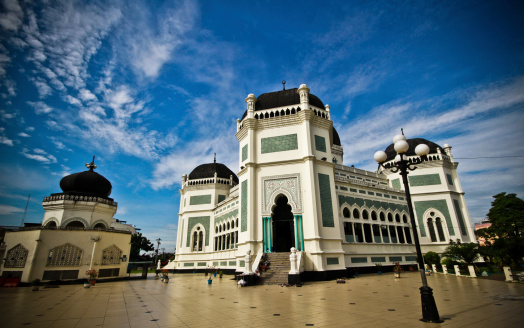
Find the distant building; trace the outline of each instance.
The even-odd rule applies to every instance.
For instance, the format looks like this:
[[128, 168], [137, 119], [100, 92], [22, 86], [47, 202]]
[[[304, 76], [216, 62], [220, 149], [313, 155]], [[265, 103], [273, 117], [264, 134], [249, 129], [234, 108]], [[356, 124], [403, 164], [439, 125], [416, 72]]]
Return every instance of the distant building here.
[[[475, 231], [488, 228], [493, 224], [487, 218], [478, 223], [477, 223], [474, 225]], [[478, 237], [478, 242], [480, 246], [485, 246], [486, 239], [482, 237]]]
[[[299, 251], [300, 272], [311, 279], [341, 276], [347, 268], [372, 267], [376, 264], [391, 265], [395, 262], [406, 264], [416, 264], [416, 256], [405, 195], [399, 174], [383, 168], [373, 172], [343, 165], [343, 150], [338, 133], [333, 126], [330, 109], [303, 84], [298, 88], [262, 94], [257, 99], [252, 93], [246, 98], [247, 108], [241, 119], [237, 120], [238, 157], [239, 161], [238, 176], [224, 165], [216, 162], [198, 166], [188, 175], [182, 176], [182, 183], [178, 226], [176, 259], [165, 268], [183, 271], [212, 267], [239, 272], [244, 271], [247, 251], [251, 252], [254, 268], [263, 254], [287, 252], [293, 247]], [[443, 147], [424, 139], [409, 139], [408, 159], [415, 158], [414, 147], [425, 142], [430, 148], [427, 162], [420, 164], [409, 176], [422, 252], [433, 251], [441, 254], [452, 238], [471, 243], [475, 239], [463, 193], [449, 144]], [[393, 161], [396, 155], [391, 144], [386, 150], [388, 161]]]
[[29, 282], [35, 279], [40, 279], [44, 281], [86, 278], [85, 273], [90, 268], [97, 270], [100, 278], [126, 276], [127, 262], [129, 256], [131, 235], [135, 233], [134, 227], [120, 222], [113, 218], [117, 210], [117, 203], [110, 197], [112, 185], [105, 177], [93, 171], [96, 167], [94, 161], [86, 165], [89, 170], [64, 177], [59, 183], [63, 193], [56, 193], [44, 198], [42, 205], [45, 211], [41, 225], [31, 225], [21, 228], [6, 229], [2, 247], [5, 253], [0, 269], [2, 277], [20, 277], [22, 282]]

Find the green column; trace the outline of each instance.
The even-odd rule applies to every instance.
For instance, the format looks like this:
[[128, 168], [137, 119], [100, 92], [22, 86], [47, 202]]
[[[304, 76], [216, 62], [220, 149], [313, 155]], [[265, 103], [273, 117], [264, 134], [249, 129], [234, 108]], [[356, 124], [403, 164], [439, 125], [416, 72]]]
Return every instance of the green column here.
[[296, 215], [294, 215], [294, 226], [295, 244], [295, 248], [296, 250], [300, 250], [299, 245], [298, 225], [299, 224], [298, 220], [298, 216]]
[[267, 221], [268, 223], [268, 252], [271, 253], [272, 251], [272, 242], [271, 238], [272, 222], [272, 218], [270, 217], [269, 216]]
[[264, 217], [262, 218], [263, 222], [263, 252], [266, 252], [267, 247], [267, 236], [266, 221], [266, 217]]
[[301, 215], [299, 215], [299, 219], [300, 223], [299, 227], [300, 229], [300, 235], [301, 251], [304, 251], [304, 245], [303, 228], [303, 216]]

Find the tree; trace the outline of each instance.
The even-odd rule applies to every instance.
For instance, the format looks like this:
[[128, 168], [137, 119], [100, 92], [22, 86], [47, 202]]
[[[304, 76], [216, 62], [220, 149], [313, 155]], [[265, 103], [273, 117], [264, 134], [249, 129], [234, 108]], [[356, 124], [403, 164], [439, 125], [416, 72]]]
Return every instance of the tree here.
[[154, 250], [154, 246], [152, 242], [145, 237], [139, 232], [138, 232], [134, 235], [132, 235], [131, 240], [130, 261], [134, 261], [139, 260], [141, 251], [152, 251]]
[[487, 215], [491, 226], [487, 228], [478, 231], [478, 236], [486, 239], [486, 246], [490, 249], [483, 250], [482, 253], [491, 255], [489, 260], [493, 259], [499, 266], [513, 263], [517, 267], [522, 261], [524, 254], [524, 201], [516, 196], [516, 194], [507, 194], [504, 192], [493, 196], [494, 200], [490, 209]]
[[459, 239], [455, 240], [457, 241], [450, 240], [450, 244], [446, 248], [444, 252], [443, 251], [443, 256], [452, 260], [464, 263], [468, 265], [472, 265], [479, 257], [479, 252], [478, 247], [480, 246], [476, 243], [461, 243]]
[[440, 256], [435, 252], [429, 251], [431, 252], [427, 252], [423, 257], [424, 257], [424, 262], [429, 265], [436, 264], [434, 265], [439, 265], [441, 262]]

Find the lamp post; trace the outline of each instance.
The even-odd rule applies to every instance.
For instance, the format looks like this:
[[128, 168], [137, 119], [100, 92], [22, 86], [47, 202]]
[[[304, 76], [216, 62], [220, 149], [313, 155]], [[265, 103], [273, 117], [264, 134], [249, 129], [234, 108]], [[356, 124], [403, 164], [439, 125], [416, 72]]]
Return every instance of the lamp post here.
[[383, 151], [378, 151], [374, 154], [374, 158], [383, 168], [391, 170], [394, 173], [398, 172], [402, 176], [410, 218], [416, 250], [418, 264], [422, 282], [422, 287], [420, 288], [423, 318], [420, 320], [425, 322], [438, 323], [442, 322], [439, 316], [438, 310], [434, 299], [432, 289], [428, 286], [424, 268], [423, 258], [422, 256], [411, 198], [407, 175], [409, 174], [408, 170], [413, 171], [418, 167], [414, 166], [428, 159], [426, 155], [429, 153], [429, 147], [424, 144], [419, 144], [415, 149], [415, 153], [420, 157], [407, 160], [405, 154], [410, 147], [401, 129], [402, 134], [396, 135], [393, 139], [394, 148], [397, 154], [393, 162], [383, 164], [387, 159], [387, 154]]

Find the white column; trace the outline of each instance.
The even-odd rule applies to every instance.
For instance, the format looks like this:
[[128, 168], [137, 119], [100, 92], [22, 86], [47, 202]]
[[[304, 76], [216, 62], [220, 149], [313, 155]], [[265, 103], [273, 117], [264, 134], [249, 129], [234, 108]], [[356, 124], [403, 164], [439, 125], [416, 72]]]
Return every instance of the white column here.
[[437, 271], [437, 269], [436, 264], [432, 264], [432, 268], [434, 273], [438, 272]]
[[509, 282], [513, 281], [513, 278], [511, 274], [512, 274], [511, 269], [510, 267], [503, 267], [504, 272], [506, 280], [504, 281]]
[[456, 276], [460, 276], [461, 274], [460, 275], [460, 270], [459, 265], [454, 265], [455, 273]]
[[448, 274], [448, 272], [447, 265], [443, 264], [442, 263], [443, 274]]
[[470, 275], [470, 277], [476, 277], [476, 275], [474, 267], [471, 265], [469, 265], [468, 268]]
[[251, 254], [251, 250], [248, 250], [245, 257], [245, 265], [244, 274], [247, 275], [248, 275], [252, 274], [251, 267], [251, 258], [252, 258]]
[[290, 270], [289, 274], [298, 274], [299, 272], [297, 269], [297, 259], [296, 250], [293, 246], [291, 249], [291, 253], [289, 257], [291, 266], [290, 265], [291, 270]]

